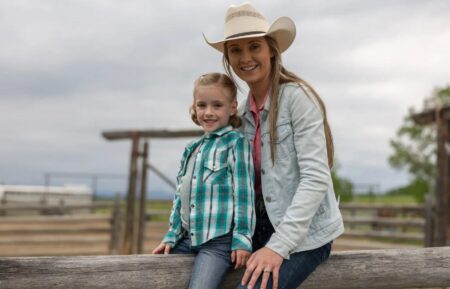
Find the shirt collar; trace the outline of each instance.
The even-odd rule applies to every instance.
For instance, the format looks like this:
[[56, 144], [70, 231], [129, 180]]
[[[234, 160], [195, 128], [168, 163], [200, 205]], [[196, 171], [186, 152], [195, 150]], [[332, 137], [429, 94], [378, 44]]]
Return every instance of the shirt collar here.
[[258, 108], [254, 97], [250, 92], [248, 96], [249, 99], [250, 111], [256, 114], [260, 114], [258, 113], [265, 109], [265, 107], [269, 93], [269, 91], [267, 91], [265, 95], [262, 104]]
[[204, 137], [207, 138], [211, 138], [221, 136], [233, 130], [232, 126], [231, 125], [227, 125], [227, 126], [220, 128], [214, 131], [209, 133], [205, 133]]

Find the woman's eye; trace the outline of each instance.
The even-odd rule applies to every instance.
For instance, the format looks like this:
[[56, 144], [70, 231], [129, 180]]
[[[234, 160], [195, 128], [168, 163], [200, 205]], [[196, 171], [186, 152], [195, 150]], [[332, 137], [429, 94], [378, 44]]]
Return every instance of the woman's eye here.
[[252, 44], [250, 47], [251, 50], [255, 50], [259, 48], [261, 46], [258, 44]]
[[234, 54], [241, 52], [240, 51], [240, 49], [236, 47], [231, 48], [229, 49], [229, 53]]

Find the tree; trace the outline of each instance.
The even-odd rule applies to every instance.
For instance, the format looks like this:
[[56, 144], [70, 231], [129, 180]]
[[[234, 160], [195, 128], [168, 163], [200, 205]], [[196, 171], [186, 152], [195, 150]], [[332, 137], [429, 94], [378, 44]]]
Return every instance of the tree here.
[[[410, 184], [404, 188], [415, 192], [416, 201], [423, 201], [424, 194], [430, 191], [435, 180], [436, 176], [436, 156], [437, 144], [436, 125], [434, 124], [423, 126], [415, 124], [412, 115], [416, 113], [415, 109], [410, 107], [408, 113], [405, 118], [402, 125], [398, 130], [395, 138], [390, 140], [390, 144], [394, 151], [389, 158], [389, 164], [396, 169], [407, 169], [412, 178]], [[450, 105], [450, 86], [435, 89], [431, 95], [424, 99], [422, 110], [437, 109], [439, 106]]]

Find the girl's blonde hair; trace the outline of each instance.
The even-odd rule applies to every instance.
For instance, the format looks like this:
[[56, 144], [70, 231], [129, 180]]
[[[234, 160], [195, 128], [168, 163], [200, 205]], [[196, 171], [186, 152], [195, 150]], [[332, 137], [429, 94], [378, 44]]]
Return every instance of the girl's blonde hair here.
[[[235, 101], [237, 104], [237, 88], [233, 80], [225, 74], [221, 73], [214, 72], [201, 75], [194, 83], [194, 89], [193, 93], [194, 99], [192, 104], [189, 110], [191, 118], [195, 124], [200, 125], [198, 121], [196, 112], [195, 107], [195, 96], [197, 92], [198, 87], [203, 86], [214, 85], [218, 85], [220, 86], [229, 92], [230, 102]], [[236, 114], [232, 114], [229, 119], [229, 123], [233, 128], [237, 128], [241, 126], [242, 122], [241, 118]]]
[[[328, 122], [325, 104], [318, 94], [310, 84], [293, 73], [285, 69], [282, 64], [281, 54], [276, 41], [269, 36], [264, 36], [273, 55], [271, 59], [271, 83], [270, 96], [269, 121], [270, 143], [271, 159], [273, 164], [275, 160], [275, 143], [277, 139], [276, 130], [276, 123], [278, 115], [278, 96], [281, 84], [291, 82], [298, 83], [301, 88], [306, 92], [304, 87], [308, 88], [308, 89], [316, 99], [319, 104], [323, 117], [325, 135], [327, 148], [328, 162], [329, 167], [332, 168], [334, 156], [334, 149], [332, 133]], [[228, 76], [236, 83], [233, 77], [232, 72], [228, 58], [227, 44], [226, 42], [223, 57], [223, 65]]]

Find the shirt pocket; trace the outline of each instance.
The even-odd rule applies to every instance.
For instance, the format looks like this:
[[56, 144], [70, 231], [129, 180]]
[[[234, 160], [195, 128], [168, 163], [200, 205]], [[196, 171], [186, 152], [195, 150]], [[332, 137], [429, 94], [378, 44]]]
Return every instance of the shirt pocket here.
[[293, 133], [290, 123], [283, 123], [285, 124], [281, 124], [277, 125], [277, 133], [276, 148], [277, 158], [285, 159], [287, 158], [291, 158], [293, 153], [295, 152]]
[[227, 162], [223, 163], [218, 161], [210, 160], [209, 160], [204, 163], [203, 183], [218, 184], [222, 184], [227, 181]]

